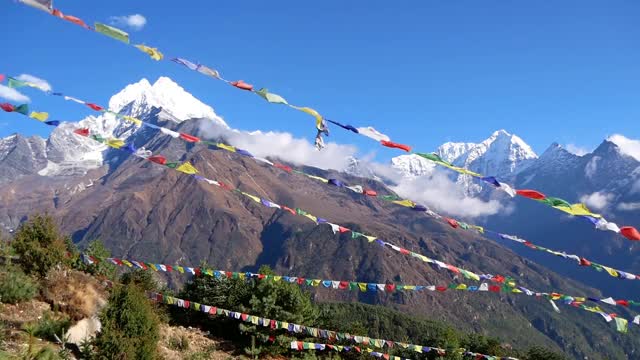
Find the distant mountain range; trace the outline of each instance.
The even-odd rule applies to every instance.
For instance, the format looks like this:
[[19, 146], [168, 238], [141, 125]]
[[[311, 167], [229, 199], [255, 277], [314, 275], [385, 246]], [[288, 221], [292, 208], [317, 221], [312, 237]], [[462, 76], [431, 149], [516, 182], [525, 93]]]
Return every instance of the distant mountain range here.
[[[115, 136], [180, 161], [190, 160], [206, 175], [280, 203], [301, 207], [315, 214], [394, 241], [406, 248], [480, 272], [489, 272], [518, 278], [522, 285], [543, 291], [557, 290], [576, 295], [598, 296], [598, 291], [565, 277], [570, 276], [592, 286], [634, 297], [639, 288], [632, 282], [613, 281], [608, 277], [526, 249], [514, 248], [522, 257], [502, 245], [467, 232], [461, 232], [406, 209], [321, 184], [305, 177], [286, 173], [235, 154], [198, 147], [164, 135], [149, 127], [136, 128], [107, 114], [61, 125], [46, 139], [13, 135], [0, 140], [0, 183], [0, 226], [11, 232], [35, 210], [51, 212], [78, 244], [101, 238], [116, 256], [168, 263], [197, 264], [204, 260], [222, 269], [250, 270], [267, 263], [283, 274], [362, 281], [446, 284], [457, 280], [422, 263], [346, 236], [334, 236], [329, 229], [255, 204], [226, 192], [79, 137], [71, 132], [78, 126], [85, 126], [105, 137]], [[497, 336], [520, 346], [543, 344], [558, 348], [576, 358], [625, 358], [640, 349], [640, 341], [632, 333], [622, 337], [598, 315], [561, 306], [562, 314], [553, 312], [548, 302], [529, 297], [456, 292], [375, 294], [326, 292], [318, 289], [313, 296], [319, 301], [350, 300], [384, 304], [401, 310], [447, 321], [459, 328]], [[601, 211], [619, 223], [640, 223], [637, 212], [625, 210], [619, 205], [640, 203], [637, 181], [640, 162], [624, 154], [613, 142], [606, 141], [592, 153], [577, 157], [555, 144], [538, 157], [522, 139], [501, 129], [481, 143], [447, 143], [436, 149], [440, 156], [455, 164], [509, 181], [518, 186], [535, 188], [571, 200], [583, 199], [603, 205]], [[502, 231], [524, 236], [543, 245], [584, 255], [629, 270], [640, 270], [635, 244], [592, 229], [588, 223], [569, 218], [540, 204], [519, 199], [499, 198], [513, 205], [512, 212], [474, 220]], [[159, 125], [203, 137], [206, 123], [230, 129], [212, 108], [202, 103], [168, 78], [161, 78], [152, 85], [146, 80], [128, 86], [109, 100], [110, 109]], [[306, 171], [352, 183], [363, 183], [382, 194], [394, 193], [366, 163], [352, 157], [343, 172], [306, 167]], [[395, 157], [390, 164], [409, 179], [438, 172], [429, 161], [411, 155]], [[451, 172], [452, 179], [470, 195], [490, 200], [496, 194]], [[633, 317], [618, 306], [615, 311], [628, 318]], [[176, 277], [169, 280], [178, 284], [182, 278]]]

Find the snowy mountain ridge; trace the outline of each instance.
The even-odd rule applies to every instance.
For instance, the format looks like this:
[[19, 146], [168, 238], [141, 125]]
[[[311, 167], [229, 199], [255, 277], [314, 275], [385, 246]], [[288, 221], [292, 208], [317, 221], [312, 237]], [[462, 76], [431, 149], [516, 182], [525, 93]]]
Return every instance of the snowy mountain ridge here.
[[[107, 147], [92, 140], [83, 138], [73, 134], [73, 130], [79, 127], [87, 127], [94, 133], [106, 138], [116, 137], [125, 141], [141, 129], [131, 122], [123, 122], [110, 113], [105, 113], [95, 116], [89, 116], [76, 123], [64, 122], [52, 131], [47, 139], [36, 136], [27, 139], [23, 142], [24, 137], [15, 134], [0, 140], [0, 162], [6, 160], [15, 166], [19, 159], [29, 159], [32, 165], [6, 177], [10, 178], [21, 173], [27, 174], [34, 171], [43, 176], [62, 176], [81, 175], [104, 164]], [[162, 120], [178, 123], [191, 118], [200, 118], [209, 119], [224, 127], [229, 127], [215, 112], [211, 107], [201, 102], [169, 78], [160, 76], [153, 85], [146, 79], [142, 79], [136, 83], [128, 85], [109, 99], [109, 109], [120, 114], [143, 119], [153, 112]], [[20, 152], [15, 154], [18, 144], [20, 139]]]

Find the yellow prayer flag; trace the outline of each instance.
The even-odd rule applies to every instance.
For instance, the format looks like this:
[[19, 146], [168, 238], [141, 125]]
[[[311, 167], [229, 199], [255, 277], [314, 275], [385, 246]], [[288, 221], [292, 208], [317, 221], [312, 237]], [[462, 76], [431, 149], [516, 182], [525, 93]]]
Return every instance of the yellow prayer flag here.
[[127, 121], [131, 122], [137, 125], [137, 126], [141, 126], [142, 125], [142, 121], [136, 118], [129, 116], [122, 116], [123, 119]]
[[124, 146], [125, 142], [123, 140], [117, 139], [107, 139], [106, 142], [107, 145], [114, 148], [119, 149], [123, 146]]
[[573, 204], [569, 207], [563, 206], [553, 206], [554, 208], [575, 216], [589, 216], [597, 218], [603, 217], [599, 214], [592, 213], [586, 206], [587, 205], [580, 203], [576, 203], [578, 204]]
[[252, 195], [245, 192], [240, 192], [244, 195], [250, 198], [256, 202], [259, 203], [261, 203], [261, 199], [258, 197]]
[[513, 290], [512, 288], [512, 293], [522, 293], [522, 291], [518, 289], [514, 288]]
[[317, 111], [311, 108], [307, 107], [299, 107], [291, 105], [291, 107], [298, 110], [306, 113], [312, 116], [316, 119], [316, 127], [320, 130], [324, 130], [322, 123], [323, 118], [322, 117]]
[[274, 282], [279, 282], [282, 278], [282, 276], [274, 276], [273, 278]]
[[365, 235], [365, 236], [368, 240], [368, 242], [372, 242], [376, 240], [376, 237], [374, 236], [369, 236]]
[[317, 176], [306, 174], [305, 174], [307, 177], [321, 181], [325, 183], [328, 183], [328, 179]]
[[163, 58], [163, 54], [156, 49], [158, 48], [154, 48], [139, 44], [140, 45], [133, 45], [137, 48], [142, 51], [146, 53], [153, 59], [157, 61], [162, 60]]
[[414, 207], [415, 205], [415, 203], [413, 201], [409, 200], [394, 200], [393, 203], [407, 207]]
[[614, 277], [618, 277], [619, 275], [619, 273], [615, 270], [609, 267], [603, 266], [602, 266], [610, 275]]
[[306, 213], [305, 215], [304, 213], [304, 216], [310, 219], [315, 222], [317, 222], [317, 217], [311, 214]]
[[226, 150], [232, 152], [236, 152], [236, 151], [235, 147], [221, 143], [219, 143], [215, 145], [219, 146], [218, 147]]
[[50, 115], [46, 112], [30, 112], [32, 113], [28, 116], [32, 118], [43, 122], [47, 120], [49, 116]]
[[466, 290], [467, 288], [466, 284], [459, 284], [456, 288], [456, 290]]
[[186, 174], [191, 174], [191, 175], [199, 173], [198, 172], [198, 171], [190, 162], [186, 162], [175, 169]]

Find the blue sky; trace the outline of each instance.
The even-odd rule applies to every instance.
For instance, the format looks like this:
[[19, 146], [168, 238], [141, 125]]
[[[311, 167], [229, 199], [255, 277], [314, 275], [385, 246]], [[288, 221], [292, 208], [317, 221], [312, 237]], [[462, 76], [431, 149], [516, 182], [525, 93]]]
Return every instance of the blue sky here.
[[[148, 21], [140, 31], [130, 31], [132, 42], [156, 46], [168, 57], [179, 56], [195, 60], [218, 69], [229, 80], [241, 79], [284, 96], [291, 103], [313, 107], [328, 118], [354, 125], [372, 125], [396, 141], [413, 145], [417, 150], [430, 151], [445, 141], [480, 141], [501, 127], [519, 135], [540, 154], [551, 142], [594, 148], [608, 135], [618, 132], [635, 139], [640, 138], [640, 2], [565, 1], [561, 2], [439, 1], [321, 1], [237, 2], [201, 1], [162, 4], [146, 0], [83, 1], [57, 0], [54, 5], [63, 12], [88, 21], [108, 22], [109, 17], [141, 13]], [[126, 85], [145, 77], [154, 82], [158, 76], [169, 76], [194, 95], [211, 106], [234, 128], [288, 131], [299, 137], [313, 138], [313, 122], [310, 116], [280, 106], [270, 105], [254, 95], [232, 88], [167, 61], [156, 63], [138, 50], [12, 1], [2, 0], [0, 15], [0, 32], [6, 35], [0, 62], [0, 72], [9, 75], [28, 73], [48, 80], [55, 90], [106, 105], [110, 96]], [[32, 90], [22, 91], [32, 99], [32, 109], [50, 112], [55, 120], [79, 120], [92, 112]], [[0, 113], [0, 137], [16, 132], [46, 135], [48, 128], [12, 114]], [[329, 140], [357, 145], [364, 153], [375, 149], [381, 159], [400, 153], [334, 127]]]

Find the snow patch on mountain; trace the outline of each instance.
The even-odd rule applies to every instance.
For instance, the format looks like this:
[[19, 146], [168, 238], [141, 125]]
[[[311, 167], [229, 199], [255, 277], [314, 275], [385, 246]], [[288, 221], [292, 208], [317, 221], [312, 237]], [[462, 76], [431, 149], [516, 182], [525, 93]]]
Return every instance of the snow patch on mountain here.
[[128, 115], [136, 117], [149, 113], [153, 107], [162, 108], [172, 114], [178, 122], [193, 118], [202, 118], [209, 119], [223, 126], [228, 127], [222, 118], [217, 115], [211, 107], [201, 102], [168, 77], [159, 77], [152, 86], [148, 80], [144, 78], [138, 82], [127, 86], [122, 91], [110, 98], [109, 105], [109, 109], [115, 112], [127, 113]]

